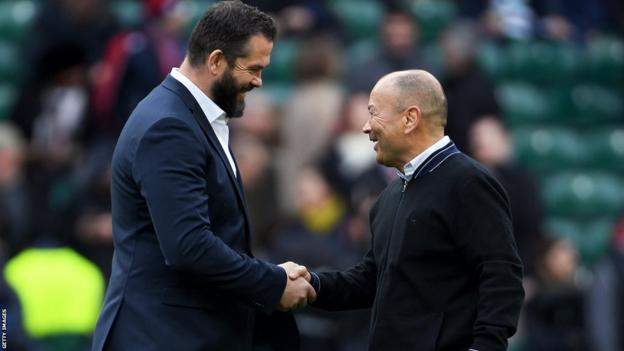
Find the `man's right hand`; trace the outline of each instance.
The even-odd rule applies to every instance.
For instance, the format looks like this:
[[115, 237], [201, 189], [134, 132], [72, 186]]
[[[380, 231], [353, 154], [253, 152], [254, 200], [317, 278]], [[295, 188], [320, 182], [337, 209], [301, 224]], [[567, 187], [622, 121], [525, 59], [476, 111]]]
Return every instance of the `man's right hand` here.
[[310, 302], [314, 302], [316, 299], [316, 293], [314, 289], [303, 276], [293, 280], [287, 277], [287, 283], [279, 304], [278, 309], [282, 311], [286, 311], [297, 308], [305, 307]]

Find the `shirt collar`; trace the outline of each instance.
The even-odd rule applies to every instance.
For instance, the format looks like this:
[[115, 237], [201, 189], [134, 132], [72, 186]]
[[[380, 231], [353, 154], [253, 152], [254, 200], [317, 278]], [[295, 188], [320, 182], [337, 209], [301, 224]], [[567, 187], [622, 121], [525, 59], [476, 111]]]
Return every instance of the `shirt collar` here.
[[399, 172], [399, 176], [402, 178], [411, 178], [420, 165], [435, 152], [443, 148], [450, 142], [450, 138], [447, 136], [445, 136], [418, 155], [404, 166], [403, 173]]
[[180, 72], [179, 68], [174, 67], [171, 72], [171, 76], [185, 86], [193, 96], [198, 103], [203, 112], [211, 124], [216, 121], [223, 123], [228, 122], [224, 111], [217, 105], [196, 85], [188, 78]]

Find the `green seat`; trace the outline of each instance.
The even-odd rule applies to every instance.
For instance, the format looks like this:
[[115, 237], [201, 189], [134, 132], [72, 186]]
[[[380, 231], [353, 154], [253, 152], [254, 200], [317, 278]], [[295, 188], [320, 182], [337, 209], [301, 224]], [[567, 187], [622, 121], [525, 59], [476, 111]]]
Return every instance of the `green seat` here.
[[575, 216], [592, 216], [617, 215], [624, 209], [623, 188], [621, 181], [616, 177], [608, 173], [594, 172], [564, 172], [544, 179], [542, 186], [542, 194], [547, 212], [552, 215]]
[[266, 94], [267, 94], [271, 102], [275, 105], [281, 105], [289, 99], [293, 92], [293, 88], [292, 84], [288, 83], [270, 83], [268, 84], [263, 84], [261, 91]]
[[560, 100], [560, 106], [559, 110], [561, 114], [573, 116], [577, 124], [584, 126], [592, 126], [598, 123], [620, 122], [624, 112], [624, 104], [620, 96], [611, 89], [604, 86], [593, 84], [577, 84], [568, 91], [567, 99]]
[[42, 338], [36, 341], [38, 344], [42, 346], [45, 351], [83, 351], [89, 349], [91, 341], [90, 337], [84, 335], [78, 334], [62, 334], [60, 335], [55, 335]]
[[20, 59], [17, 45], [10, 42], [4, 42], [0, 41], [0, 82], [7, 83], [15, 83], [19, 81], [21, 77], [21, 63]]
[[328, 2], [330, 10], [340, 21], [344, 26], [349, 35], [352, 40], [359, 40], [369, 38], [376, 36], [382, 19], [383, 10], [379, 2], [371, 0], [336, 0]]
[[209, 6], [216, 2], [212, 0], [181, 0], [180, 2], [184, 7], [184, 9], [188, 16], [185, 26], [185, 33], [187, 37], [189, 37], [196, 24], [197, 24]]
[[588, 46], [585, 52], [585, 75], [588, 80], [591, 80], [620, 86], [624, 85], [624, 42], [618, 38], [603, 37], [595, 39], [589, 42]]
[[529, 83], [523, 82], [508, 82], [499, 85], [496, 90], [496, 94], [502, 106], [504, 116], [511, 126], [519, 126], [529, 124], [542, 124], [552, 116], [554, 112], [554, 107], [552, 102], [544, 92], [544, 91]]
[[568, 240], [577, 250], [580, 256], [582, 264], [586, 267], [590, 268], [603, 257], [609, 247], [611, 237], [615, 222], [614, 217], [598, 217], [578, 220], [574, 218], [558, 217], [548, 219], [545, 223], [545, 230], [548, 236]]
[[419, 24], [421, 36], [423, 40], [428, 42], [435, 41], [438, 37], [441, 31], [455, 19], [457, 14], [457, 9], [454, 3], [455, 2], [443, 0], [414, 0], [412, 2], [411, 9]]
[[550, 171], [577, 166], [582, 164], [586, 158], [586, 151], [583, 147], [578, 136], [574, 131], [560, 127], [539, 127], [535, 128], [517, 128], [512, 131], [515, 153], [518, 162], [527, 168], [537, 171]]
[[346, 51], [346, 62], [348, 62], [350, 66], [357, 66], [363, 63], [372, 58], [375, 54], [381, 50], [378, 39], [375, 37], [358, 41], [349, 46]]
[[116, 17], [121, 25], [122, 26], [127, 28], [136, 27], [142, 23], [144, 19], [144, 8], [142, 2], [138, 1], [130, 0], [117, 0], [110, 3], [110, 8], [112, 12]]
[[588, 160], [589, 162], [588, 166], [607, 170], [618, 171], [624, 171], [624, 127], [618, 127], [616, 128], [602, 128], [595, 130], [590, 130], [585, 139], [589, 154]]
[[8, 40], [16, 43], [23, 39], [34, 20], [38, 9], [38, 3], [30, 0], [20, 0], [16, 1], [0, 2], [0, 40]]
[[508, 66], [510, 76], [515, 79], [528, 80], [533, 82], [562, 85], [567, 84], [576, 80], [581, 62], [581, 58], [579, 50], [569, 45], [559, 44], [537, 41], [512, 43], [506, 50], [506, 59]]
[[506, 59], [505, 51], [499, 46], [490, 42], [483, 42], [477, 51], [477, 61], [482, 71], [493, 81], [498, 82], [508, 78], [508, 74], [507, 70], [508, 66]]
[[275, 43], [271, 56], [271, 63], [263, 72], [263, 81], [268, 83], [291, 82], [293, 81], [293, 71], [294, 63], [299, 45], [299, 41], [291, 39], [284, 39]]
[[0, 121], [8, 119], [14, 104], [16, 96], [15, 90], [13, 86], [7, 85], [0, 85]]
[[580, 251], [583, 261], [586, 266], [591, 267], [601, 259], [607, 253], [610, 246], [612, 236], [616, 221], [611, 217], [606, 217], [593, 220], [586, 225], [582, 245]]

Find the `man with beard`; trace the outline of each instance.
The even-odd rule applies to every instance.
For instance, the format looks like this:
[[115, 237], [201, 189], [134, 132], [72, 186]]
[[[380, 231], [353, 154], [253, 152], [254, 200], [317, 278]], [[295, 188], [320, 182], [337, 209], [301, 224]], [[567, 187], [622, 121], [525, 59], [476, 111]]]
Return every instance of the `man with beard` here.
[[228, 118], [239, 117], [243, 114], [245, 92], [262, 85], [261, 72], [268, 65], [276, 29], [273, 18], [239, 1], [227, 1], [213, 5], [208, 9], [192, 32], [184, 62], [177, 68], [134, 109], [121, 133], [112, 159], [112, 210], [115, 251], [111, 277], [102, 312], [94, 334], [93, 350], [250, 350], [254, 347], [268, 347], [274, 350], [298, 350], [298, 337], [292, 314], [279, 312], [302, 306], [315, 299], [315, 291], [309, 283], [310, 277], [305, 268], [290, 262], [277, 266], [254, 258], [250, 250], [250, 227], [240, 178], [234, 158], [228, 146]]

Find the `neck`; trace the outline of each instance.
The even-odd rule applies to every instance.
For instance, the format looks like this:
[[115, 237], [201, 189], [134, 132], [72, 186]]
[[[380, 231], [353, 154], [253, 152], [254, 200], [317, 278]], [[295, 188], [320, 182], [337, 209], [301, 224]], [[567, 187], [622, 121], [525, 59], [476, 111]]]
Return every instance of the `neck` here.
[[441, 134], [424, 134], [418, 137], [412, 138], [406, 153], [402, 161], [403, 163], [397, 168], [401, 171], [403, 171], [403, 167], [409, 162], [422, 153], [427, 149], [444, 137], [443, 133]]
[[186, 57], [183, 62], [180, 66], [179, 71], [192, 82], [209, 98], [213, 101], [212, 90], [212, 80], [208, 81], [201, 78], [209, 77], [209, 73], [203, 67], [195, 68], [189, 63]]

